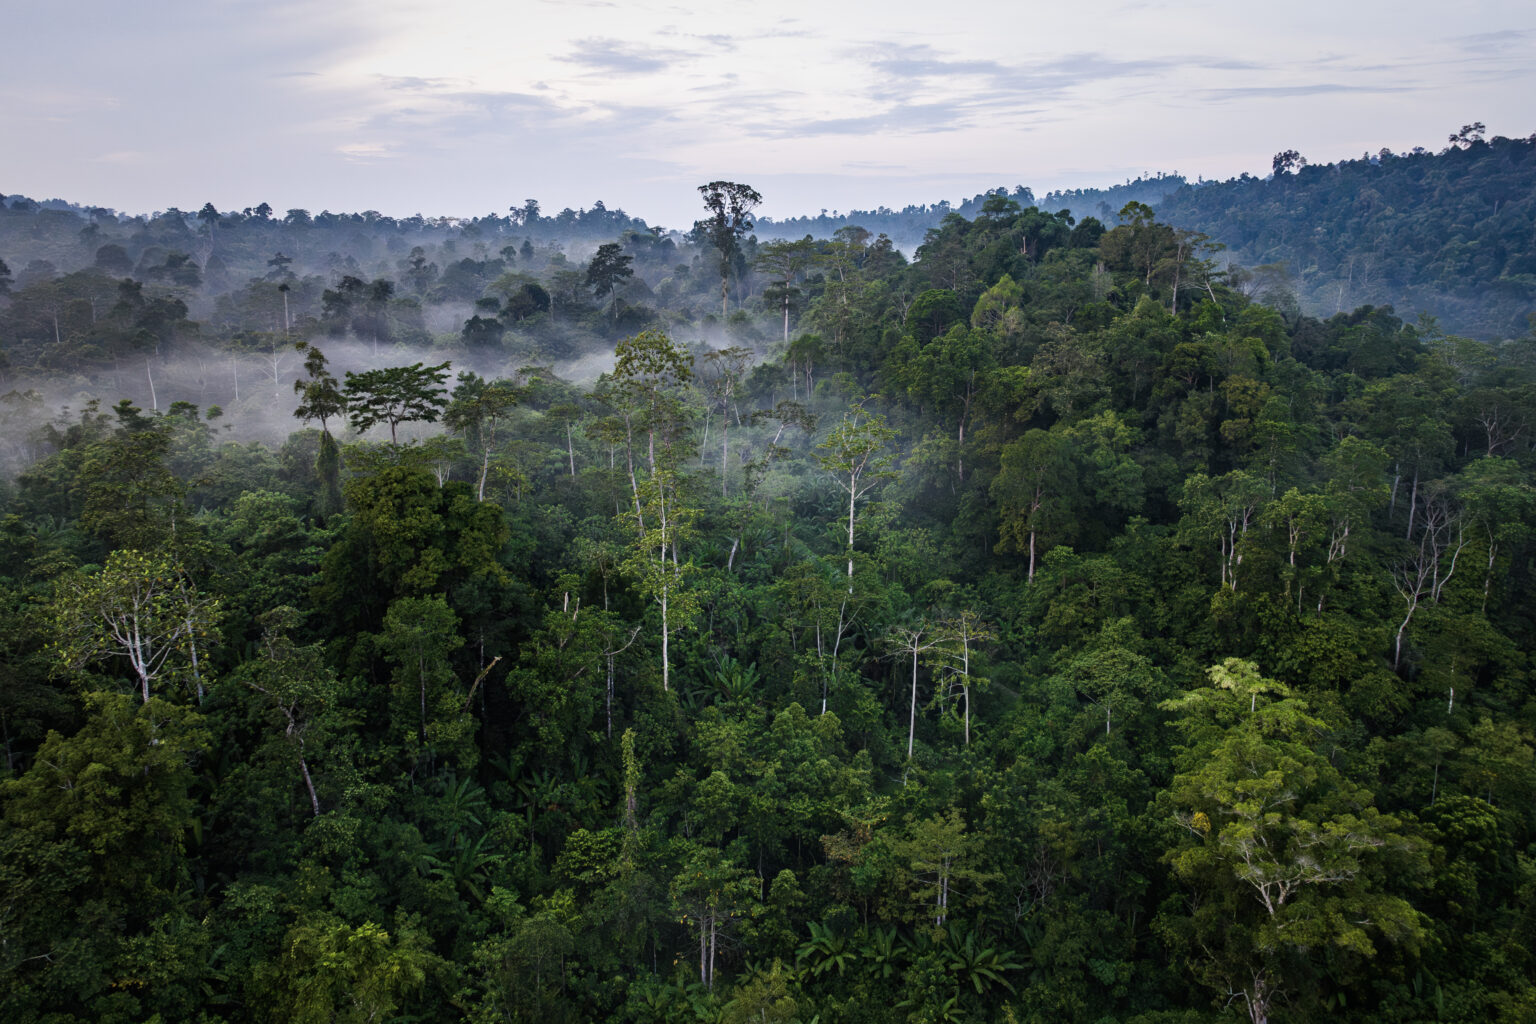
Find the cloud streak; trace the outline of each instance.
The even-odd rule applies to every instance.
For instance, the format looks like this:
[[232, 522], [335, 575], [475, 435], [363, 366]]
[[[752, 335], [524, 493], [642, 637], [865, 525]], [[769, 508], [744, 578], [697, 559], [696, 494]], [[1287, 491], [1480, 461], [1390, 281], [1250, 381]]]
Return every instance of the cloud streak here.
[[685, 51], [653, 47], [642, 47], [612, 39], [588, 38], [576, 41], [573, 51], [560, 59], [585, 68], [592, 73], [628, 75], [652, 74], [669, 69], [689, 59], [690, 54]]

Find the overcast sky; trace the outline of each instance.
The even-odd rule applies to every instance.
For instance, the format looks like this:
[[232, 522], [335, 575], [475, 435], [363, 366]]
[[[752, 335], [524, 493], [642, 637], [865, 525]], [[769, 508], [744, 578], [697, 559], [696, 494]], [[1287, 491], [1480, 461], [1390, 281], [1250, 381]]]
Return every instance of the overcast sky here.
[[700, 214], [694, 186], [719, 177], [753, 185], [771, 216], [962, 199], [991, 187], [1024, 184], [1036, 190], [1112, 184], [1145, 172], [1178, 171], [1192, 178], [1267, 173], [1274, 152], [1293, 147], [1315, 163], [1419, 145], [1438, 150], [1461, 124], [1482, 119], [1491, 133], [1523, 138], [1536, 130], [1536, 4], [1529, 0], [1208, 2], [938, 2], [498, 0], [155, 0], [14, 0], [0, 31], [0, 192], [110, 206], [127, 212], [256, 206], [435, 215], [499, 214], [533, 196], [549, 212], [603, 201], [656, 224], [684, 228]]

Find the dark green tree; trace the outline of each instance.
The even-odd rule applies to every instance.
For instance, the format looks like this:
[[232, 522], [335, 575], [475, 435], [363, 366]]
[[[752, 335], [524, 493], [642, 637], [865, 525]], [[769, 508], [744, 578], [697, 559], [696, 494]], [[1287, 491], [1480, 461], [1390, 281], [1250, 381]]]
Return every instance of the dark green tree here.
[[301, 341], [295, 347], [306, 355], [304, 365], [307, 377], [294, 381], [294, 393], [299, 396], [299, 404], [293, 414], [302, 421], [319, 420], [322, 428], [319, 451], [315, 466], [321, 485], [321, 507], [324, 512], [338, 511], [341, 506], [339, 448], [328, 427], [328, 419], [342, 417], [347, 412], [347, 400], [337, 380], [327, 367], [327, 359], [319, 348]]
[[427, 366], [419, 362], [405, 366], [346, 373], [343, 391], [352, 428], [361, 433], [380, 423], [389, 424], [392, 445], [398, 445], [397, 427], [403, 422], [437, 422], [447, 400], [446, 383], [450, 362]]
[[753, 228], [751, 213], [762, 201], [762, 195], [747, 185], [721, 180], [698, 186], [698, 190], [709, 213], [709, 217], [696, 223], [694, 231], [698, 238], [711, 244], [717, 250], [721, 279], [722, 319], [729, 315], [729, 280], [742, 238]]
[[633, 256], [623, 252], [623, 247], [618, 243], [605, 243], [599, 247], [588, 265], [586, 273], [586, 283], [599, 298], [608, 295], [612, 295], [611, 312], [616, 322], [617, 317], [618, 299], [617, 289], [621, 282], [633, 276]]

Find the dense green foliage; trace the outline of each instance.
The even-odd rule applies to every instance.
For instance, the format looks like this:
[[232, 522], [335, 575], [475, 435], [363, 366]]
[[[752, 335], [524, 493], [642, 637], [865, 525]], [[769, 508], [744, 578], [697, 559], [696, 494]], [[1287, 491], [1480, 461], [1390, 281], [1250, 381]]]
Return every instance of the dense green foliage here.
[[1253, 287], [1291, 288], [1306, 309], [1327, 315], [1366, 304], [1391, 305], [1404, 312], [1431, 311], [1452, 329], [1483, 339], [1522, 334], [1536, 301], [1536, 251], [1530, 242], [1536, 232], [1536, 139], [1482, 138], [1480, 125], [1437, 156], [1421, 149], [1405, 154], [1381, 153], [1324, 165], [1301, 166], [1265, 181], [1251, 177], [1185, 187], [1154, 204], [1162, 220], [1210, 234], [1227, 245], [1233, 258], [1247, 267], [1274, 266], [1285, 278], [1254, 281]]
[[[442, 270], [402, 251], [398, 276], [273, 265], [218, 302], [173, 278], [115, 281], [105, 269], [18, 281], [0, 316], [11, 371], [39, 388], [163, 368], [155, 399], [53, 413], [36, 392], [7, 395], [7, 455], [19, 468], [0, 519], [0, 1016], [9, 1021], [1129, 1021], [1525, 1021], [1536, 1012], [1536, 719], [1531, 660], [1536, 587], [1536, 337], [1485, 345], [1369, 307], [1320, 321], [1252, 302], [1220, 270], [1210, 241], [1128, 201], [1112, 225], [995, 196], [933, 228], [912, 261], [857, 226], [778, 249], [701, 230], [691, 243], [626, 233], [584, 272], [511, 245]], [[317, 423], [268, 446], [224, 430], [211, 401], [249, 425], [264, 408]], [[193, 243], [259, 252], [264, 218], [213, 214]], [[549, 362], [602, 344], [612, 360], [591, 387], [565, 381]], [[430, 329], [434, 288], [475, 306], [481, 328]], [[173, 353], [248, 373], [170, 382]]]

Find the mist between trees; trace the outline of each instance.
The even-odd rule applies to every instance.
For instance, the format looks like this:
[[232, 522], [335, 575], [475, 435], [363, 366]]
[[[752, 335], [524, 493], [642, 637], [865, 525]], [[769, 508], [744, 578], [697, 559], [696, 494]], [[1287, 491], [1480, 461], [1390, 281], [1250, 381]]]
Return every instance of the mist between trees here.
[[709, 182], [692, 233], [656, 232], [616, 211], [582, 211], [563, 247], [535, 205], [466, 224], [216, 210], [137, 221], [10, 203], [0, 221], [40, 227], [0, 301], [6, 481], [0, 518], [0, 1013], [6, 1020], [887, 1021], [1522, 1020], [1535, 1002], [1530, 854], [1536, 833], [1532, 682], [1534, 336], [1474, 340], [1378, 306], [1307, 317], [1279, 279], [1229, 265], [1219, 243], [1131, 197], [1107, 218], [1039, 208], [1002, 189], [942, 218], [911, 253], [858, 222], [815, 237], [758, 239], [750, 186]]

